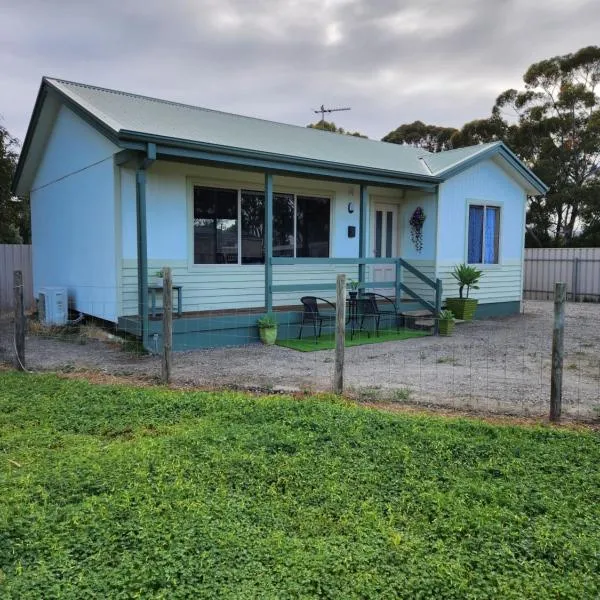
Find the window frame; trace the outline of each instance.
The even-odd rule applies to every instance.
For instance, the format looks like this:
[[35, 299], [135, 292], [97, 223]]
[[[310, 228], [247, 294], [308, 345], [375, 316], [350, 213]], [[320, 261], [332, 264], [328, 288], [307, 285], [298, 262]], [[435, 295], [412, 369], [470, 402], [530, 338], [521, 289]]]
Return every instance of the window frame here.
[[[248, 269], [264, 269], [265, 264], [245, 264], [241, 262], [242, 250], [242, 234], [241, 211], [242, 191], [251, 191], [265, 193], [261, 183], [240, 179], [215, 179], [195, 177], [187, 177], [187, 218], [188, 224], [187, 231], [188, 239], [187, 243], [188, 271], [200, 271], [204, 269], [224, 268], [229, 269], [243, 268]], [[194, 191], [195, 187], [211, 188], [237, 191], [238, 245], [238, 259], [236, 263], [194, 263]], [[335, 221], [335, 210], [336, 192], [330, 189], [316, 189], [285, 185], [283, 186], [278, 185], [273, 188], [273, 194], [287, 194], [293, 196], [294, 206], [294, 258], [296, 258], [297, 246], [297, 196], [310, 196], [328, 199], [330, 203], [329, 240], [329, 258], [333, 258], [333, 237]]]
[[[481, 269], [497, 269], [502, 267], [503, 263], [502, 242], [504, 226], [504, 202], [478, 199], [467, 199], [466, 205], [465, 224], [464, 249], [464, 263], [470, 265], [474, 265]], [[469, 262], [469, 221], [470, 209], [472, 206], [484, 208], [484, 217], [483, 221], [485, 229], [485, 215], [487, 208], [499, 209], [498, 257], [498, 261], [494, 263], [476, 262]], [[485, 234], [482, 237], [482, 260], [485, 255]]]

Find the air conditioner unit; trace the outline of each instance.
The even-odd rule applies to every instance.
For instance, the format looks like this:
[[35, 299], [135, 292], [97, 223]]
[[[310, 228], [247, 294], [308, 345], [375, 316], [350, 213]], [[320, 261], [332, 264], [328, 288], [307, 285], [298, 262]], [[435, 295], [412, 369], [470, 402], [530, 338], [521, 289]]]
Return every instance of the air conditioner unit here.
[[38, 304], [39, 319], [42, 324], [47, 325], [66, 325], [68, 316], [68, 298], [67, 289], [63, 287], [45, 287], [40, 289]]

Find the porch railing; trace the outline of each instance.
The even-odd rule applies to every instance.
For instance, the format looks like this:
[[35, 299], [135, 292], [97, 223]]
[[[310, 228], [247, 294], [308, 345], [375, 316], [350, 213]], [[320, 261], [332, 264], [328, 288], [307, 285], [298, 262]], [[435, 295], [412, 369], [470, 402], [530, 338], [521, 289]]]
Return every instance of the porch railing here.
[[[432, 279], [402, 258], [306, 258], [272, 257], [267, 265], [271, 270], [273, 266], [320, 265], [350, 265], [359, 267], [359, 290], [378, 288], [393, 288], [397, 303], [404, 293], [425, 308], [433, 313], [434, 317], [438, 316], [441, 309], [442, 295], [442, 281], [438, 279]], [[273, 285], [271, 276], [266, 291], [266, 306], [269, 311], [272, 307], [272, 293], [304, 291], [335, 291], [336, 287], [335, 281], [328, 283], [297, 283]], [[394, 281], [364, 281], [365, 265], [382, 265], [390, 264], [395, 266], [395, 276]], [[434, 302], [428, 300], [404, 283], [403, 278], [403, 269], [410, 273], [433, 291], [434, 295]], [[435, 333], [437, 333], [437, 319], [435, 319]]]

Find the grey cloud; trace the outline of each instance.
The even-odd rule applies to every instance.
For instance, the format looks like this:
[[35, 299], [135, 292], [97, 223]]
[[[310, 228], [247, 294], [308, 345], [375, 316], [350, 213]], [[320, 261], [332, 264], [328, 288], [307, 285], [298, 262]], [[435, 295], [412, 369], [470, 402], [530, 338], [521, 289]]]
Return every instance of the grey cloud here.
[[[142, 4], [111, 0], [100, 2], [23, 0], [2, 9], [6, 34], [0, 41], [0, 111], [9, 130], [22, 139], [41, 76], [45, 74], [303, 125], [316, 119], [311, 110], [322, 103], [351, 105], [353, 110], [335, 117], [339, 124], [377, 138], [404, 122], [416, 119], [458, 126], [468, 120], [488, 115], [496, 96], [507, 87], [519, 87], [524, 70], [534, 61], [597, 42], [596, 23], [600, 22], [600, 4], [592, 0], [555, 1], [517, 0], [486, 2], [479, 0], [345, 0], [173, 0], [168, 3], [150, 0]], [[336, 24], [340, 39], [327, 46], [326, 26]]]

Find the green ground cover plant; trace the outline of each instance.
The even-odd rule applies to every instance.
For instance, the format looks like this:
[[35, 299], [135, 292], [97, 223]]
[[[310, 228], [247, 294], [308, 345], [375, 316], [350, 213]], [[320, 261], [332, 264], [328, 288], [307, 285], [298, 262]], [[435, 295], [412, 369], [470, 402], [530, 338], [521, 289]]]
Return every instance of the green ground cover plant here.
[[235, 392], [196, 392], [98, 385], [53, 376], [0, 373], [0, 598], [437, 598], [595, 598], [599, 596], [600, 550], [600, 440], [597, 432], [535, 427], [497, 426], [474, 420], [382, 413], [330, 397], [255, 397]]
[[[356, 331], [351, 340], [350, 335], [350, 331], [346, 332], [345, 343], [345, 347], [379, 343], [393, 341], [398, 341], [420, 337], [430, 336], [431, 332], [411, 329], [384, 329], [379, 331], [379, 336], [373, 330], [367, 334], [366, 330], [360, 331]], [[305, 328], [304, 335], [302, 339], [295, 338], [283, 340], [277, 340], [276, 344], [285, 347], [304, 352], [309, 352], [323, 350], [330, 350], [335, 348], [335, 333], [322, 333], [315, 344], [315, 338], [311, 334], [310, 328]]]

